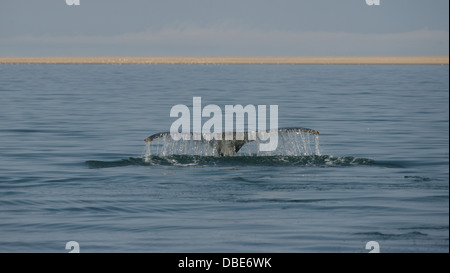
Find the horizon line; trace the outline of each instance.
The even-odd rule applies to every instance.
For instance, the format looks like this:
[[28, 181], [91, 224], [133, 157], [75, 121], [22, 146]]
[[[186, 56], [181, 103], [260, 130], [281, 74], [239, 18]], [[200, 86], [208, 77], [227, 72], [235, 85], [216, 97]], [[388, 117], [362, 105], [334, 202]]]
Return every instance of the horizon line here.
[[331, 64], [378, 65], [449, 65], [449, 56], [283, 56], [202, 56], [73, 56], [55, 56], [33, 57], [20, 56], [18, 57], [4, 57], [0, 56], [0, 64]]

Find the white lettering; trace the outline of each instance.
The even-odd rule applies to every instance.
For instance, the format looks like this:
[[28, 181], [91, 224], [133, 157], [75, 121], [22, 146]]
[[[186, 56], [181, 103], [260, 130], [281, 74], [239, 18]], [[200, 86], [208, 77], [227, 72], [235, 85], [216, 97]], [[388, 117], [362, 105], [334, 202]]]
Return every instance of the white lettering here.
[[80, 5], [80, 0], [66, 0], [66, 4], [70, 6], [75, 5], [77, 6]]
[[380, 5], [380, 0], [365, 0], [367, 5], [372, 6], [372, 5], [376, 5], [376, 6]]
[[[172, 107], [170, 113], [170, 117], [178, 117], [178, 114], [181, 113], [181, 117], [172, 123], [171, 127], [170, 128], [171, 137], [176, 141], [180, 140], [182, 137], [185, 141], [190, 139], [190, 111], [188, 107], [184, 105], [179, 104]], [[180, 128], [181, 126], [181, 130], [180, 132]]]
[[[219, 106], [212, 104], [206, 106], [202, 109], [201, 97], [193, 97], [192, 130], [192, 140], [202, 140], [202, 134], [204, 140], [209, 141], [213, 139], [222, 140], [223, 132], [227, 141], [240, 140], [252, 141], [258, 138], [269, 143], [259, 143], [261, 151], [274, 151], [278, 145], [278, 105], [270, 105], [270, 130], [267, 130], [266, 121], [266, 105], [258, 105], [257, 108], [253, 105], [225, 105], [225, 130], [223, 130], [223, 124], [222, 120], [223, 116], [221, 108]], [[173, 140], [177, 141], [181, 139], [186, 140], [191, 139], [190, 129], [191, 123], [191, 113], [187, 106], [179, 104], [172, 107], [170, 113], [170, 117], [179, 117], [172, 124], [170, 128], [170, 133]], [[211, 118], [205, 122], [202, 127], [202, 116]], [[247, 139], [244, 138], [247, 132]], [[247, 129], [244, 128], [247, 123]], [[258, 114], [255, 110], [258, 109]]]

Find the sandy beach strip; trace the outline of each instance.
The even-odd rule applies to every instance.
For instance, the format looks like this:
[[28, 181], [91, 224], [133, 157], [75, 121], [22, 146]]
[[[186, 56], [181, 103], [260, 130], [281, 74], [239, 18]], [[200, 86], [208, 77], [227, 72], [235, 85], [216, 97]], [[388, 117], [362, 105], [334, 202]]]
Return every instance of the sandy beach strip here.
[[409, 57], [401, 56], [397, 57], [381, 56], [377, 57], [372, 57], [0, 57], [0, 64], [305, 64], [330, 64], [363, 65], [449, 65], [449, 56], [413, 56]]

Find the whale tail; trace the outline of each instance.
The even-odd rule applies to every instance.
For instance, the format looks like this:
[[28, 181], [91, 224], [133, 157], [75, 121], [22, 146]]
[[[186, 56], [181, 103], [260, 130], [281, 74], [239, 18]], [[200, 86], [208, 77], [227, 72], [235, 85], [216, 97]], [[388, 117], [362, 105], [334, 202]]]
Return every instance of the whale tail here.
[[[208, 142], [213, 149], [215, 149], [218, 155], [223, 156], [232, 156], [236, 154], [244, 145], [251, 142], [255, 140], [256, 133], [260, 133], [258, 131], [256, 132], [230, 132], [218, 134], [211, 133], [201, 134], [195, 134], [195, 138], [193, 133], [180, 133], [183, 135], [182, 139], [187, 140], [191, 140], [195, 139]], [[319, 136], [319, 131], [307, 128], [297, 127], [286, 127], [284, 128], [279, 128], [277, 133], [284, 132], [302, 132], [311, 134]], [[170, 132], [162, 132], [151, 135], [144, 140], [149, 143], [159, 138], [167, 137], [171, 135]], [[268, 134], [271, 130], [265, 130]]]

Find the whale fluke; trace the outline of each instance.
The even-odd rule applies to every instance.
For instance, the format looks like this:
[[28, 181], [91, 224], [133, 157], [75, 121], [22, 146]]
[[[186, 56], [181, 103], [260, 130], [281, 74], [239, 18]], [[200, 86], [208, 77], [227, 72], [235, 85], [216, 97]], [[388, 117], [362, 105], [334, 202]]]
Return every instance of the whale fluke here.
[[[195, 134], [197, 140], [207, 141], [217, 149], [217, 153], [221, 156], [232, 156], [236, 154], [244, 145], [251, 142], [255, 140], [255, 135], [260, 131], [252, 132], [232, 132], [222, 133], [222, 137], [218, 140], [211, 137], [214, 133], [205, 133], [208, 135], [208, 139], [205, 138], [205, 134]], [[287, 127], [283, 128], [279, 128], [277, 132], [304, 132], [309, 133], [315, 135], [319, 135], [318, 131], [313, 129], [298, 127]], [[144, 142], [151, 142], [158, 138], [170, 136], [170, 132], [161, 132], [152, 135], [146, 138]], [[194, 139], [194, 133], [185, 133], [185, 139]], [[266, 134], [270, 132], [270, 130], [265, 130]], [[233, 138], [228, 140], [227, 138], [231, 138], [231, 134], [233, 134]]]

